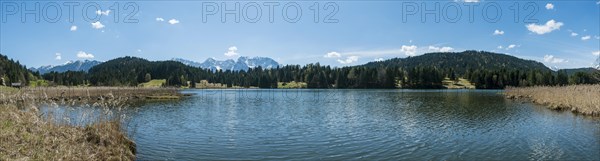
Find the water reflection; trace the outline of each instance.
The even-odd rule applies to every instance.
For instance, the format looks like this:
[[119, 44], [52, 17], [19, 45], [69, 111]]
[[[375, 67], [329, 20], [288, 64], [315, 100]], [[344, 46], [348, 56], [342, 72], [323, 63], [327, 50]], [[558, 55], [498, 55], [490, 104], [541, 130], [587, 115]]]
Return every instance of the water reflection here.
[[478, 91], [456, 90], [442, 91], [426, 90], [206, 90], [190, 90], [195, 96], [176, 102], [153, 102], [129, 108], [127, 124], [128, 131], [138, 146], [138, 159], [143, 160], [346, 160], [521, 160], [529, 159], [590, 160], [600, 158], [600, 120], [576, 115], [569, 112], [557, 112], [527, 103], [506, 100], [496, 91]]

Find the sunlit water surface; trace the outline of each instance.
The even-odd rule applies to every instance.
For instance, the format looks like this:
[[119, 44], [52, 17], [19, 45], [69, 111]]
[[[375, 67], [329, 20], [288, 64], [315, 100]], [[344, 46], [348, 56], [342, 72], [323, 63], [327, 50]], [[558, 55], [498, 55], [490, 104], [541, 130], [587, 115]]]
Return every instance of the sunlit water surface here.
[[[127, 109], [124, 123], [130, 136], [137, 143], [137, 159], [142, 160], [600, 160], [600, 119], [566, 112], [554, 111], [529, 103], [505, 99], [498, 91], [462, 90], [436, 90], [432, 91], [416, 90], [187, 90], [196, 95], [179, 101], [151, 102]], [[89, 107], [66, 110], [75, 113]], [[75, 117], [82, 115], [70, 114]]]

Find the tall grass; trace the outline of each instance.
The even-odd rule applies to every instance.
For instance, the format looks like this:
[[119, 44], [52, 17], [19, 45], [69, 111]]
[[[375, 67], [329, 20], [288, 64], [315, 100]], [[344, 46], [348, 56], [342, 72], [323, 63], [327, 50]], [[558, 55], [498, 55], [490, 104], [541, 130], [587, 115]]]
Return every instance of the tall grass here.
[[506, 88], [504, 94], [509, 98], [524, 98], [529, 99], [535, 103], [545, 105], [551, 109], [562, 110], [568, 110], [588, 115], [600, 116], [600, 83], [595, 85], [576, 85], [564, 86], [548, 87], [544, 86], [528, 87], [521, 87], [517, 88], [513, 87]]
[[109, 113], [102, 113], [100, 117], [96, 117], [98, 121], [92, 121], [87, 124], [79, 126], [74, 126], [68, 123], [60, 122], [66, 116], [54, 115], [50, 112], [44, 118], [44, 113], [34, 106], [19, 107], [15, 105], [4, 104], [0, 106], [0, 160], [135, 160], [135, 146], [134, 142], [128, 139], [121, 126], [120, 117], [109, 117]]
[[[60, 87], [52, 88], [25, 88], [18, 90], [0, 90], [0, 160], [135, 160], [135, 143], [128, 139], [126, 132], [121, 125], [127, 117], [123, 112], [127, 105], [133, 100], [150, 96], [179, 95], [177, 89], [161, 88], [107, 87], [72, 88]], [[83, 109], [75, 116], [71, 113], [58, 110], [58, 106], [69, 108], [77, 103]], [[38, 108], [43, 105], [49, 108]]]
[[19, 90], [0, 90], [0, 103], [15, 102], [35, 102], [51, 100], [57, 101], [62, 100], [79, 100], [92, 101], [96, 100], [134, 98], [142, 99], [150, 97], [161, 96], [181, 96], [176, 88], [153, 88], [131, 87], [27, 87]]

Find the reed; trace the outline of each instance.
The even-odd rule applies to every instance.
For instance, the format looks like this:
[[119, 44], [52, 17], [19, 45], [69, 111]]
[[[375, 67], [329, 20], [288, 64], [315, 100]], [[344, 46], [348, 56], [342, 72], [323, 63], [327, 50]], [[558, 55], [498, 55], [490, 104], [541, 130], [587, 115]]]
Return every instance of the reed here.
[[123, 131], [118, 117], [98, 117], [100, 119], [107, 119], [104, 121], [93, 121], [86, 125], [76, 126], [66, 123], [60, 123], [64, 116], [47, 114], [45, 118], [38, 108], [32, 106], [26, 108], [4, 104], [0, 106], [0, 160], [135, 160], [135, 143], [127, 138], [127, 136]]
[[569, 110], [573, 112], [589, 115], [600, 116], [600, 84], [593, 85], [581, 85], [559, 86], [550, 87], [548, 86], [522, 87], [514, 88], [516, 87], [507, 87], [503, 94], [508, 98], [515, 99], [528, 99], [535, 103], [544, 105], [551, 109], [560, 110]]
[[176, 88], [154, 88], [132, 87], [27, 87], [19, 90], [0, 90], [0, 103], [15, 102], [37, 102], [51, 100], [57, 101], [64, 100], [62, 101], [76, 100], [89, 102], [95, 100], [118, 99], [128, 98], [129, 99], [146, 99], [156, 97], [161, 97], [165, 96], [176, 97], [178, 98], [182, 96]]
[[[77, 87], [73, 88], [65, 87], [39, 87], [35, 88], [9, 89], [0, 89], [0, 160], [135, 160], [135, 143], [127, 138], [127, 134], [121, 125], [127, 117], [124, 110], [133, 101], [150, 97], [169, 96], [173, 98], [182, 96], [177, 89], [171, 88], [106, 87]], [[76, 115], [64, 111], [71, 111], [71, 109], [60, 111], [57, 107], [68, 108], [81, 107]], [[42, 104], [45, 107], [43, 111], [39, 108]]]

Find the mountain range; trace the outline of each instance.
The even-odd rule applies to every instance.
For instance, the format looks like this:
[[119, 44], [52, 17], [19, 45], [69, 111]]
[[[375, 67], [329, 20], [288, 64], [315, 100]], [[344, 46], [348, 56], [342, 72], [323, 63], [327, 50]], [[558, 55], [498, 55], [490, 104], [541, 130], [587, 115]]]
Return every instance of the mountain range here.
[[60, 65], [53, 66], [51, 65], [43, 66], [36, 68], [30, 68], [28, 69], [34, 72], [38, 72], [42, 74], [53, 72], [57, 72], [76, 71], [83, 71], [87, 72], [91, 68], [99, 64], [103, 63], [104, 62], [93, 60], [88, 60], [80, 61], [82, 60], [79, 60], [75, 61], [69, 61], [64, 64]]
[[205, 69], [209, 69], [213, 71], [220, 70], [229, 70], [234, 71], [247, 70], [251, 68], [260, 67], [266, 69], [275, 68], [281, 65], [273, 59], [265, 57], [246, 57], [242, 56], [235, 60], [231, 59], [223, 60], [217, 60], [213, 58], [209, 58], [201, 63], [184, 59], [178, 58], [173, 58], [172, 61], [177, 61], [189, 66], [198, 67]]
[[[419, 56], [403, 58], [395, 58], [382, 61], [370, 62], [360, 66], [372, 67], [387, 66], [393, 66], [407, 68], [418, 66], [433, 66], [438, 68], [447, 69], [451, 68], [457, 72], [457, 74], [462, 74], [466, 73], [468, 69], [501, 69], [505, 68], [520, 69], [534, 69], [542, 71], [550, 71], [548, 70], [558, 71], [558, 68], [550, 68], [541, 63], [534, 61], [521, 59], [513, 56], [482, 51], [465, 51], [456, 53], [430, 53]], [[217, 60], [213, 58], [208, 58], [202, 63], [185, 59], [177, 58], [170, 59], [173, 61], [179, 62], [189, 66], [213, 70], [211, 71], [222, 70], [227, 70], [238, 71], [256, 67], [261, 67], [266, 69], [275, 68], [282, 65], [270, 58], [264, 57], [246, 57], [242, 56], [235, 60], [231, 59], [223, 60]], [[89, 60], [70, 61], [64, 64], [53, 66], [49, 65], [36, 68], [29, 68], [29, 70], [43, 74], [51, 72], [80, 71], [87, 71], [91, 68], [102, 63], [101, 61]], [[600, 70], [600, 56], [595, 62], [590, 69], [594, 68]], [[582, 70], [586, 72], [591, 70]], [[575, 71], [580, 69], [572, 69]]]
[[[189, 66], [198, 67], [206, 69], [211, 69], [212, 71], [221, 70], [230, 70], [234, 71], [247, 70], [250, 68], [261, 67], [267, 69], [271, 68], [275, 68], [281, 65], [273, 59], [265, 57], [240, 57], [236, 60], [229, 59], [225, 60], [216, 60], [212, 58], [209, 58], [202, 63], [197, 62], [189, 60], [178, 58], [173, 58], [172, 61], [177, 61]], [[43, 74], [54, 72], [79, 71], [84, 71], [86, 72], [93, 67], [102, 63], [101, 61], [91, 60], [78, 61], [69, 61], [64, 64], [55, 66], [49, 65], [36, 68], [29, 68], [29, 70]]]

